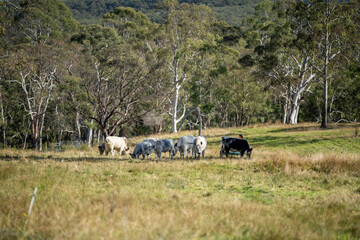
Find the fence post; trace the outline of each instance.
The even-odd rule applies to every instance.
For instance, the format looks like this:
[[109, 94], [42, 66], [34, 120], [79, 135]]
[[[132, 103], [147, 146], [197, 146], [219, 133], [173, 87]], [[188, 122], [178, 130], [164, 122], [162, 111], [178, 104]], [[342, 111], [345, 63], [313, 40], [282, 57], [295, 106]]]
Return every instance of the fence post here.
[[27, 224], [30, 218], [31, 213], [35, 198], [37, 191], [37, 187], [35, 187], [34, 192], [32, 196], [31, 202], [29, 208], [28, 213], [26, 217], [26, 220], [24, 226], [24, 231], [25, 231]]

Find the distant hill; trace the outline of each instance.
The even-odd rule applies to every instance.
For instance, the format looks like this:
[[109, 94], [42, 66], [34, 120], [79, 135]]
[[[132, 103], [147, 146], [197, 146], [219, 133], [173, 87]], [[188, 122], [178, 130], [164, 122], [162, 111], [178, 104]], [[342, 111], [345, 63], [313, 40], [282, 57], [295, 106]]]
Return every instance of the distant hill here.
[[[164, 22], [164, 16], [159, 8], [160, 0], [63, 0], [66, 5], [70, 8], [75, 18], [80, 22], [84, 24], [96, 23], [106, 13], [119, 6], [131, 7], [146, 14], [149, 18], [152, 21], [161, 23]], [[242, 20], [246, 15], [253, 14], [255, 5], [263, 0], [184, 0], [179, 3], [185, 2], [199, 4], [205, 4], [212, 8], [215, 13], [218, 20], [226, 20], [230, 25], [239, 26]]]

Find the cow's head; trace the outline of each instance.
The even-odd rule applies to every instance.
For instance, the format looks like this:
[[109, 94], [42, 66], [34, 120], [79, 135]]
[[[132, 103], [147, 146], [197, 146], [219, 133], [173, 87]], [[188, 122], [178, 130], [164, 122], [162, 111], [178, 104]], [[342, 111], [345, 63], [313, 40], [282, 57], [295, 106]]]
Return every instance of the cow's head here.
[[179, 149], [177, 143], [175, 143], [173, 151], [173, 156], [175, 156]]
[[246, 154], [250, 159], [251, 155], [253, 148], [250, 148], [250, 150], [247, 150]]
[[135, 159], [136, 157], [135, 153], [131, 153], [133, 154], [130, 154], [132, 159]]
[[145, 153], [148, 155], [153, 154], [151, 153], [155, 152], [154, 146], [151, 146], [145, 150]]
[[98, 149], [101, 156], [104, 152], [105, 150], [105, 143], [104, 143], [100, 145], [99, 144]]
[[126, 147], [123, 152], [125, 153], [123, 154], [130, 155], [130, 152], [129, 147]]
[[204, 143], [202, 139], [200, 138], [195, 138], [194, 143], [195, 150], [197, 154], [201, 154], [201, 153], [204, 148]]

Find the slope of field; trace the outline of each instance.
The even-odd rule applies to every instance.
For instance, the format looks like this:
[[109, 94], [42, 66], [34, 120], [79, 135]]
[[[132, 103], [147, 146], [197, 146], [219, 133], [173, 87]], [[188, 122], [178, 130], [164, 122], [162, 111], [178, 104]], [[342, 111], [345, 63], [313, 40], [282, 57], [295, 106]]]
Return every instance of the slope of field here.
[[[320, 130], [315, 124], [303, 124], [296, 126], [255, 126], [244, 128], [215, 129], [203, 130], [209, 142], [206, 159], [194, 160], [166, 159], [156, 160], [154, 155], [148, 160], [132, 160], [123, 156], [99, 157], [96, 148], [69, 149], [59, 152], [37, 152], [6, 149], [0, 152], [0, 239], [16, 239], [20, 238], [39, 239], [242, 239], [360, 239], [360, 138], [356, 137], [358, 125], [335, 125], [327, 130]], [[237, 136], [241, 132], [254, 148], [252, 159], [233, 157], [219, 160], [220, 140], [223, 135]], [[36, 186], [38, 191], [29, 223], [24, 225], [32, 194]], [[156, 137], [177, 139], [180, 135], [195, 134], [195, 130], [173, 134], [166, 134]], [[131, 151], [135, 144], [146, 137], [145, 136], [129, 139]]]

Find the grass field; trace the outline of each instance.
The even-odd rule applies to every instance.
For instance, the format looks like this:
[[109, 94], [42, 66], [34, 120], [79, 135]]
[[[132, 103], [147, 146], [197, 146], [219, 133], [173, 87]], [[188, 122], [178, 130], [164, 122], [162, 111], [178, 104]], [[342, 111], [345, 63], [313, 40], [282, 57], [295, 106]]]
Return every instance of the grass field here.
[[[301, 124], [296, 126], [262, 125], [238, 129], [209, 129], [202, 132], [208, 139], [206, 158], [202, 160], [180, 160], [178, 155], [174, 160], [162, 159], [158, 161], [153, 154], [149, 160], [130, 160], [128, 156], [100, 157], [96, 148], [69, 149], [59, 152], [39, 152], [7, 149], [0, 151], [0, 235], [0, 239], [360, 239], [360, 136], [356, 137], [359, 127], [353, 124], [335, 125], [326, 130], [320, 130], [317, 124]], [[220, 141], [223, 135], [235, 136], [242, 133], [254, 149], [251, 160], [237, 156], [219, 159]], [[25, 226], [26, 216], [35, 186], [38, 190], [29, 223]], [[197, 135], [195, 131], [155, 136], [161, 138], [175, 138], [189, 134]], [[149, 136], [129, 139], [131, 152], [136, 143]]]

